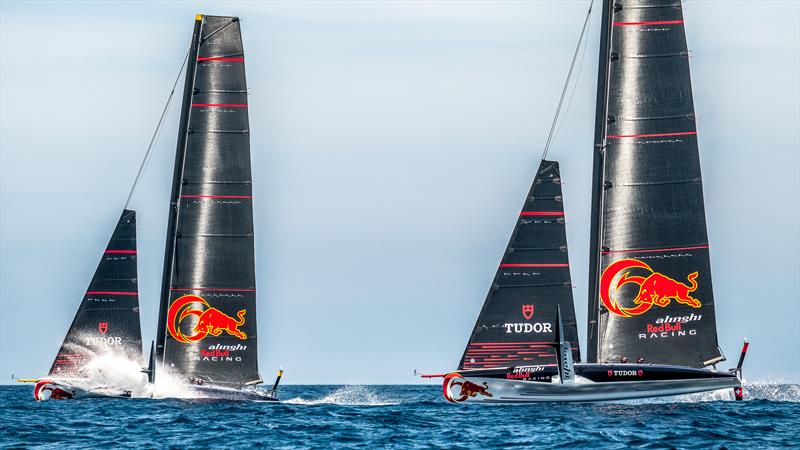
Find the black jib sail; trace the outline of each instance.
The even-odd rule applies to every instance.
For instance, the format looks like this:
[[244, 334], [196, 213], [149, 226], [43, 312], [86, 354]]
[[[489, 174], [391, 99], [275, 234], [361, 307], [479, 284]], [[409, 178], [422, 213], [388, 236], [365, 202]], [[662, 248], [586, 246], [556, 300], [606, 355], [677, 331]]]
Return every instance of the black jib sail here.
[[187, 69], [170, 207], [156, 353], [165, 368], [191, 380], [201, 380], [207, 383], [235, 387], [259, 382], [256, 340], [256, 301], [252, 199], [247, 95], [243, 48], [238, 17], [198, 16], [195, 23]]
[[121, 356], [141, 363], [142, 353], [138, 295], [136, 233], [136, 217], [134, 211], [124, 209], [61, 347], [50, 370], [49, 376], [63, 378], [81, 378], [85, 376], [83, 369], [95, 357], [107, 355]]
[[716, 329], [709, 254], [688, 56], [681, 2], [677, 0], [604, 0], [596, 126], [589, 295], [588, 362], [640, 361], [691, 366], [704, 366], [720, 360]]
[[556, 307], [560, 306], [566, 339], [571, 344], [574, 361], [580, 361], [580, 356], [568, 257], [560, 175], [558, 163], [554, 161], [542, 161], [486, 299], [459, 365], [459, 370], [468, 369], [524, 365], [557, 364], [556, 354], [552, 345], [556, 335]]

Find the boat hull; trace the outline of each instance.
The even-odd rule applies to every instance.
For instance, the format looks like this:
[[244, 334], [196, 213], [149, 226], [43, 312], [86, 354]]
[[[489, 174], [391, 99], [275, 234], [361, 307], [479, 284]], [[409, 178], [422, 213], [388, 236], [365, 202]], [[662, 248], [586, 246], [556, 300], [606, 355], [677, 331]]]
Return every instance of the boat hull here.
[[260, 390], [253, 388], [248, 388], [240, 389], [206, 385], [193, 385], [189, 387], [193, 394], [193, 398], [198, 399], [223, 400], [240, 401], [257, 401], [278, 402], [277, 392], [270, 390]]
[[93, 387], [81, 386], [79, 382], [47, 379], [43, 379], [36, 382], [33, 393], [35, 399], [39, 401], [52, 400], [74, 400], [90, 398], [129, 398], [132, 393], [128, 390], [110, 387]]
[[444, 398], [452, 402], [523, 403], [534, 402], [592, 402], [626, 400], [678, 395], [741, 387], [741, 381], [733, 374], [677, 366], [618, 364], [605, 365], [601, 364], [582, 365], [575, 364], [575, 382], [562, 384], [558, 378], [557, 369], [552, 366], [535, 366], [455, 372], [445, 375], [443, 390]]

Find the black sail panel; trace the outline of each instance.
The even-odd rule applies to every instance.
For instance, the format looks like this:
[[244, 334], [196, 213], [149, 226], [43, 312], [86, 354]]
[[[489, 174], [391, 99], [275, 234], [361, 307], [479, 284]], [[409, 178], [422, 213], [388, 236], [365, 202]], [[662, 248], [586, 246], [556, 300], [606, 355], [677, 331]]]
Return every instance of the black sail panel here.
[[612, 16], [608, 80], [608, 102], [605, 120], [606, 127], [600, 226], [598, 232], [600, 247], [594, 249], [600, 268], [593, 276], [597, 292], [593, 305], [599, 312], [598, 334], [589, 333], [589, 346], [596, 346], [598, 362], [638, 361], [696, 366], [703, 366], [719, 357], [703, 196], [688, 56], [681, 3], [675, 0], [617, 0], [610, 12]]
[[580, 361], [580, 357], [568, 257], [559, 166], [556, 161], [542, 161], [513, 233], [459, 365], [459, 369], [466, 369], [523, 365], [556, 364], [556, 354], [552, 344], [555, 338], [556, 310], [560, 306], [566, 339], [572, 345], [574, 361]]
[[175, 205], [174, 234], [168, 237], [168, 256], [165, 264], [170, 265], [162, 307], [158, 344], [163, 363], [182, 376], [215, 384], [238, 386], [258, 381], [254, 245], [247, 93], [240, 25], [238, 18], [204, 16], [197, 37], [192, 71], [187, 72], [187, 88], [183, 121], [186, 125], [185, 149], [179, 148], [173, 201]]
[[96, 270], [63, 343], [49, 372], [50, 376], [65, 378], [79, 378], [85, 376], [83, 369], [94, 358], [105, 355], [119, 356], [141, 362], [142, 356], [137, 274], [136, 223], [135, 211], [124, 210]]

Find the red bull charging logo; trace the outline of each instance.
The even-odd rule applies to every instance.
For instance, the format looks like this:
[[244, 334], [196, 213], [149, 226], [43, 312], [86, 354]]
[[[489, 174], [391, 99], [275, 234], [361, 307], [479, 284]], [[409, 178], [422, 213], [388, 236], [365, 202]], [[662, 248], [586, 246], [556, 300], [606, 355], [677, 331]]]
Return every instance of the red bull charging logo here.
[[488, 381], [481, 384], [474, 383], [464, 378], [459, 373], [451, 373], [445, 376], [443, 383], [443, 392], [445, 399], [451, 402], [462, 402], [470, 398], [474, 398], [478, 395], [493, 397], [493, 394], [488, 389]]
[[[641, 261], [633, 259], [624, 259], [613, 263], [604, 270], [600, 282], [600, 294], [603, 304], [610, 312], [623, 317], [630, 317], [642, 314], [649, 310], [653, 305], [664, 307], [668, 306], [672, 300], [696, 308], [700, 308], [702, 304], [699, 300], [690, 295], [699, 287], [697, 282], [698, 272], [693, 272], [687, 276], [688, 285], [655, 271], [648, 265]], [[617, 294], [619, 289], [626, 284], [635, 284], [639, 286], [638, 294], [633, 300], [633, 307], [622, 307]], [[630, 274], [635, 270], [646, 273], [646, 276], [634, 276]]]
[[[185, 295], [175, 300], [170, 306], [167, 319], [168, 323], [168, 331], [173, 338], [182, 343], [190, 343], [200, 341], [210, 334], [214, 336], [220, 336], [223, 331], [230, 335], [243, 340], [247, 339], [247, 335], [238, 328], [245, 323], [246, 310], [239, 310], [234, 318], [213, 307], [209, 306], [208, 302], [199, 296], [191, 295]], [[190, 335], [184, 335], [180, 328], [180, 323], [189, 316], [197, 316], [197, 322]], [[197, 304], [202, 305], [203, 309], [195, 309]]]

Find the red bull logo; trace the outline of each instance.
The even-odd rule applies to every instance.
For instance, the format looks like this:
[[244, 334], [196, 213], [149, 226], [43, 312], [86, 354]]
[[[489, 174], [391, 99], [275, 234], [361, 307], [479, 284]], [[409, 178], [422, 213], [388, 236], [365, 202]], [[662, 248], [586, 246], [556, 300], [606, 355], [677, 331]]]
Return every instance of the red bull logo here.
[[[207, 335], [220, 336], [223, 331], [244, 341], [248, 336], [238, 328], [245, 323], [246, 310], [239, 310], [234, 318], [211, 306], [201, 297], [193, 295], [185, 295], [175, 300], [170, 306], [167, 319], [169, 334], [178, 341], [184, 343], [196, 342], [204, 339]], [[190, 335], [184, 335], [180, 328], [180, 323], [189, 316], [197, 316], [197, 322]], [[197, 309], [198, 303], [202, 309]]]
[[49, 380], [39, 380], [34, 387], [34, 398], [39, 401], [43, 401], [48, 399], [59, 400], [70, 399], [74, 398], [74, 393], [61, 388], [60, 386]]
[[[600, 282], [600, 294], [603, 304], [610, 312], [623, 317], [631, 317], [645, 313], [654, 305], [661, 307], [667, 307], [672, 300], [696, 308], [700, 308], [702, 304], [698, 299], [692, 297], [691, 293], [698, 288], [697, 278], [699, 272], [693, 272], [687, 276], [688, 285], [653, 270], [650, 266], [641, 261], [633, 259], [624, 259], [613, 263], [604, 270]], [[621, 305], [617, 294], [619, 289], [626, 284], [635, 284], [639, 286], [639, 290], [633, 301], [633, 307], [625, 307]], [[645, 276], [632, 276], [631, 271], [638, 270], [649, 274]]]
[[488, 381], [481, 384], [474, 383], [467, 380], [457, 373], [451, 373], [444, 377], [443, 386], [443, 394], [446, 400], [456, 403], [465, 401], [469, 398], [474, 398], [479, 395], [490, 397], [494, 396], [488, 389]]

